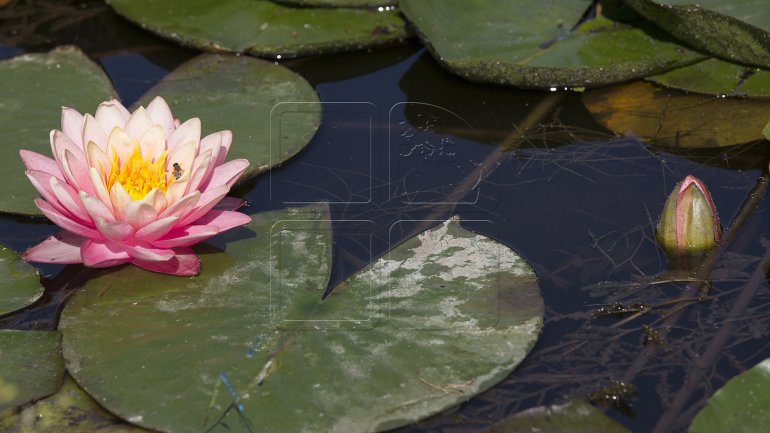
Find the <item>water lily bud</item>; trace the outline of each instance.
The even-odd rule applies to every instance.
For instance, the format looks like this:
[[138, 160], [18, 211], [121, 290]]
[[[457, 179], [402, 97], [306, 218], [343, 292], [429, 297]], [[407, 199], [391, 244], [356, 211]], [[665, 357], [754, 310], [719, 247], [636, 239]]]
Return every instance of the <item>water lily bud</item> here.
[[689, 257], [702, 255], [714, 246], [721, 236], [721, 229], [715, 207], [708, 190], [703, 182], [693, 176], [689, 175], [678, 184], [667, 199], [657, 227], [657, 240], [669, 256], [681, 259]]

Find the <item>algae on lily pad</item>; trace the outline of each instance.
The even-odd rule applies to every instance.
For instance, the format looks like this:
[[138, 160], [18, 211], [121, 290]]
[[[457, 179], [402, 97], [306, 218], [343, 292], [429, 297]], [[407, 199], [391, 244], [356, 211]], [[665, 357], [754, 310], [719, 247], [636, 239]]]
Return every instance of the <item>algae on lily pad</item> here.
[[599, 123], [618, 134], [632, 134], [654, 143], [669, 147], [696, 148], [720, 147], [745, 143], [761, 139], [763, 129], [770, 117], [770, 99], [727, 98], [683, 93], [645, 82], [636, 82], [627, 84], [588, 91], [583, 94], [583, 102]]
[[716, 95], [760, 97], [770, 97], [770, 71], [740, 65], [713, 58], [698, 63], [669, 71], [665, 73], [648, 77], [653, 82], [667, 86], [693, 92]]
[[450, 70], [470, 80], [532, 88], [542, 88], [572, 86], [599, 86], [663, 72], [692, 63], [705, 57], [666, 40], [663, 35], [656, 35], [653, 29], [632, 27], [600, 16], [577, 25], [593, 1], [587, 0], [558, 0], [547, 2], [532, 0], [514, 2], [507, 0], [402, 0], [400, 4], [402, 11], [417, 28], [420, 35], [437, 59]]
[[24, 307], [30, 305], [42, 296], [44, 289], [40, 283], [40, 278], [39, 274], [35, 268], [27, 263], [21, 260], [15, 252], [6, 246], [0, 245], [0, 315], [5, 314]]
[[26, 177], [24, 166], [19, 155], [19, 149], [26, 149], [50, 155], [49, 132], [54, 129], [60, 129], [61, 109], [62, 105], [74, 108], [82, 112], [94, 112], [99, 103], [114, 97], [115, 93], [109, 79], [99, 66], [92, 62], [76, 47], [61, 47], [46, 53], [25, 54], [0, 62], [0, 136], [0, 168], [6, 181], [6, 193], [0, 195], [0, 212], [27, 215], [42, 215], [32, 201], [39, 195]]
[[588, 403], [577, 399], [561, 405], [535, 407], [518, 413], [504, 420], [489, 428], [482, 431], [482, 433], [529, 433], [533, 432], [546, 433], [630, 433], [627, 429]]
[[688, 431], [692, 433], [759, 433], [767, 431], [767, 427], [770, 423], [770, 361], [770, 357], [748, 370], [731, 379], [711, 396], [702, 410], [695, 416]]
[[[238, 182], [243, 182], [279, 164], [297, 153], [307, 145], [319, 127], [321, 114], [318, 96], [312, 86], [300, 76], [284, 67], [267, 61], [249, 57], [217, 54], [202, 54], [181, 65], [170, 73], [137, 102], [147, 105], [157, 95], [163, 96], [170, 106], [173, 113], [181, 119], [200, 117], [204, 134], [222, 130], [231, 130], [233, 134], [233, 143], [228, 154], [228, 159], [247, 158], [251, 164]], [[271, 137], [271, 116], [274, 123], [284, 114], [291, 118], [291, 127], [279, 129], [282, 134]]]
[[273, 0], [273, 1], [293, 6], [326, 7], [340, 7], [367, 8], [393, 6], [398, 5], [398, 0]]
[[0, 401], [0, 413], [31, 401], [54, 393], [60, 387], [64, 372], [64, 368], [60, 348], [61, 334], [57, 331], [28, 331], [0, 330]]
[[754, 0], [699, 0], [695, 2], [691, 0], [623, 0], [624, 3], [677, 38], [695, 48], [734, 62], [770, 68], [770, 10], [765, 2]]
[[56, 393], [22, 409], [17, 413], [0, 414], [0, 430], [6, 433], [150, 433], [148, 430], [128, 424], [112, 415], [100, 406], [77, 385], [71, 377], [66, 376], [62, 385]]
[[396, 42], [408, 36], [404, 22], [395, 11], [374, 11], [362, 9], [324, 8], [300, 8], [287, 6], [267, 0], [107, 0], [117, 13], [153, 32], [187, 46], [213, 51], [245, 52], [256, 55], [283, 58], [306, 55], [353, 50]]
[[526, 355], [538, 337], [544, 309], [533, 270], [516, 253], [500, 243], [462, 228], [457, 218], [446, 221], [402, 243], [338, 286], [326, 300], [320, 300], [330, 276], [332, 236], [326, 205], [258, 213], [246, 228], [226, 233], [219, 240], [226, 243], [224, 251], [200, 252], [203, 272], [198, 277], [184, 278], [154, 274], [130, 266], [104, 273], [89, 281], [66, 305], [61, 322], [67, 368], [82, 387], [110, 411], [145, 427], [168, 432], [234, 431], [327, 432], [374, 432], [408, 424], [465, 400], [504, 378]]

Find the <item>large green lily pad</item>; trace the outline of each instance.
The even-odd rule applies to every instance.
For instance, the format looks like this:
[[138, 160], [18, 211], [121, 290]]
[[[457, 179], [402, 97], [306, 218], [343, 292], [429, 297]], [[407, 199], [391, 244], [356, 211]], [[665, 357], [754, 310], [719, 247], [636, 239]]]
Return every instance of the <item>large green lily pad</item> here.
[[[202, 54], [179, 66], [141, 98], [140, 103], [145, 105], [160, 94], [169, 104], [174, 115], [181, 119], [200, 117], [204, 134], [222, 130], [233, 130], [233, 143], [228, 154], [228, 159], [247, 158], [251, 164], [239, 181], [243, 181], [264, 172], [296, 154], [308, 144], [320, 125], [320, 105], [317, 93], [302, 77], [282, 66], [263, 60], [242, 56], [210, 54]], [[271, 139], [271, 116], [273, 137]]]
[[655, 74], [692, 63], [704, 57], [673, 43], [665, 41], [651, 29], [636, 28], [600, 17], [585, 22], [573, 30], [592, 2], [588, 0], [558, 0], [546, 2], [531, 0], [513, 2], [509, 0], [402, 0], [399, 5], [407, 18], [416, 26], [421, 37], [429, 46], [435, 57], [450, 70], [471, 80], [534, 88], [573, 86], [597, 86]]
[[713, 58], [698, 63], [680, 68], [661, 74], [650, 77], [648, 79], [659, 84], [688, 91], [716, 95], [762, 97], [770, 97], [770, 71], [740, 65]]
[[548, 433], [629, 433], [627, 429], [588, 403], [578, 400], [574, 400], [562, 405], [546, 406], [537, 407], [523, 411], [483, 431], [483, 433], [529, 433], [533, 432]]
[[532, 269], [513, 251], [490, 239], [463, 229], [455, 218], [406, 241], [338, 286], [324, 302], [320, 298], [330, 277], [331, 227], [326, 206], [268, 212], [256, 215], [246, 229], [225, 234], [226, 251], [202, 254], [202, 275], [190, 279], [153, 274], [128, 266], [90, 280], [66, 305], [61, 322], [67, 367], [82, 387], [110, 411], [143, 426], [168, 432], [231, 431], [278, 431], [287, 433], [305, 431], [373, 432], [407, 424], [465, 400], [507, 376], [532, 347], [542, 325], [543, 304]]
[[352, 50], [395, 42], [408, 36], [404, 22], [395, 11], [382, 12], [358, 9], [297, 8], [281, 5], [268, 0], [166, 0], [161, 2], [153, 0], [107, 0], [117, 13], [151, 31], [181, 44], [211, 51], [245, 52], [256, 55], [283, 58], [305, 55]]
[[0, 211], [10, 213], [26, 215], [41, 215], [32, 200], [39, 195], [24, 174], [25, 169], [19, 156], [19, 149], [26, 149], [50, 155], [49, 131], [60, 128], [61, 110], [62, 105], [93, 113], [99, 103], [115, 96], [110, 80], [99, 66], [90, 61], [79, 49], [72, 47], [62, 47], [47, 53], [25, 54], [0, 62], [0, 148], [0, 170], [4, 173], [5, 193], [0, 195]]
[[683, 93], [645, 82], [636, 82], [623, 85], [591, 90], [583, 94], [583, 100], [586, 106], [600, 124], [619, 134], [633, 134], [657, 144], [669, 147], [694, 148], [703, 148], [728, 146], [762, 139], [762, 131], [770, 116], [770, 99], [726, 98]]
[[671, 34], [694, 47], [722, 58], [740, 63], [770, 68], [770, 9], [762, 0], [697, 0], [697, 6], [693, 0], [623, 0], [623, 2]]
[[6, 246], [0, 245], [0, 315], [8, 313], [31, 304], [41, 297], [44, 290], [40, 283], [40, 278], [39, 274], [35, 268], [27, 263], [21, 260], [15, 252]]
[[0, 430], [7, 433], [150, 433], [148, 430], [128, 424], [112, 415], [101, 407], [76, 384], [70, 377], [66, 376], [61, 388], [55, 394], [24, 408], [18, 413], [0, 414]]
[[767, 427], [770, 422], [770, 382], [770, 359], [766, 359], [747, 371], [731, 379], [710, 398], [704, 408], [697, 414], [689, 428], [690, 433], [720, 433], [729, 431], [735, 433], [758, 433], [767, 431]]
[[0, 413], [28, 402], [54, 393], [59, 387], [63, 378], [64, 370], [60, 349], [61, 334], [57, 331], [43, 332], [0, 330], [0, 389]]

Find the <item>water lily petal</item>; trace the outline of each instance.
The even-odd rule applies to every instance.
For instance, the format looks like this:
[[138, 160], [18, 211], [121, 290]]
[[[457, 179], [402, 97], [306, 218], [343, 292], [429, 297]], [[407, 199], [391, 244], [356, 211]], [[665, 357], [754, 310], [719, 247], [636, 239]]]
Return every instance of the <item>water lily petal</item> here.
[[76, 235], [92, 239], [102, 239], [101, 234], [97, 231], [80, 223], [79, 223], [59, 212], [50, 204], [42, 199], [38, 198], [34, 200], [34, 202], [38, 208], [49, 220], [63, 229], [68, 231]]
[[168, 208], [159, 215], [159, 218], [163, 218], [171, 216], [182, 217], [188, 214], [200, 200], [201, 194], [198, 190], [183, 197], [176, 202], [171, 204]]
[[64, 177], [56, 160], [36, 152], [23, 149], [19, 151], [22, 160], [27, 170], [36, 170], [48, 173], [58, 178], [63, 179]]
[[212, 226], [217, 227], [221, 233], [222, 232], [238, 226], [242, 226], [248, 224], [251, 220], [250, 216], [242, 213], [233, 211], [212, 210], [194, 222], [199, 225]]
[[179, 224], [181, 226], [191, 224], [211, 210], [229, 191], [229, 187], [225, 186], [223, 186], [216, 188], [207, 190], [201, 194], [200, 199], [194, 208], [188, 214], [183, 217]]
[[201, 191], [219, 187], [223, 185], [230, 187], [236, 182], [250, 164], [247, 159], [235, 159], [214, 168], [212, 175], [207, 184], [201, 187]]
[[124, 129], [133, 141], [139, 141], [144, 133], [153, 126], [153, 122], [147, 114], [144, 108], [141, 106], [135, 110], [127, 122]]
[[170, 137], [176, 128], [173, 116], [169, 107], [165, 100], [161, 96], [156, 96], [147, 107], [146, 111], [154, 124], [159, 125], [163, 128], [165, 137]]
[[126, 251], [122, 248], [122, 244], [118, 242], [108, 240], [100, 241], [89, 240], [84, 241], [81, 248], [81, 254], [84, 264], [89, 267], [95, 267], [99, 268], [106, 267], [110, 267], [129, 262], [131, 258]]
[[58, 200], [50, 185], [50, 180], [53, 176], [44, 172], [36, 170], [26, 171], [26, 174], [33, 186], [45, 201], [55, 208], [58, 212], [68, 217], [75, 218], [70, 211], [63, 206]]
[[151, 162], [158, 159], [165, 149], [165, 133], [163, 127], [159, 125], [154, 125], [146, 131], [139, 142], [141, 154], [142, 154], [143, 158], [150, 158]]
[[197, 225], [191, 225], [172, 230], [167, 235], [162, 238], [152, 242], [153, 245], [162, 248], [169, 248], [191, 246], [211, 237], [219, 233], [219, 229], [215, 226]]
[[[53, 176], [49, 177], [49, 185], [57, 200], [61, 205], [64, 208], [75, 218], [77, 222], [90, 222], [91, 218], [82, 205], [76, 190], [66, 183]], [[53, 204], [50, 200], [49, 204]]]
[[188, 180], [185, 193], [189, 193], [198, 189], [201, 184], [213, 170], [211, 165], [212, 157], [212, 150], [209, 149], [196, 157], [192, 165], [190, 180]]
[[157, 213], [153, 206], [147, 203], [140, 201], [131, 201], [124, 206], [120, 211], [121, 220], [122, 220], [130, 224], [138, 230], [155, 220], [157, 217]]
[[150, 262], [133, 259], [131, 263], [143, 269], [150, 271], [179, 276], [193, 276], [198, 274], [200, 270], [200, 264], [197, 256], [190, 247], [187, 247], [175, 249], [176, 254], [169, 260], [165, 262]]
[[87, 113], [84, 117], [83, 138], [82, 142], [85, 146], [88, 142], [93, 142], [104, 150], [107, 142], [109, 130], [105, 130], [102, 126], [94, 117]]
[[103, 218], [97, 217], [95, 220], [97, 230], [107, 239], [121, 242], [133, 236], [136, 230], [129, 224], [121, 221], [115, 221], [109, 222]]
[[51, 236], [39, 244], [32, 247], [25, 251], [21, 256], [21, 259], [32, 262], [39, 262], [59, 264], [71, 264], [82, 263], [81, 252], [81, 246], [85, 238], [74, 235], [66, 231], [62, 230], [58, 234]]
[[168, 138], [167, 147], [171, 153], [178, 147], [190, 142], [196, 143], [195, 144], [196, 151], [201, 138], [201, 123], [199, 118], [191, 118], [179, 126]]
[[121, 211], [133, 200], [130, 196], [120, 183], [114, 183], [110, 191], [110, 199], [117, 218], [122, 218]]
[[84, 117], [77, 110], [67, 107], [62, 107], [61, 122], [62, 129], [61, 130], [71, 141], [81, 147], [83, 145], [82, 140], [84, 121]]
[[165, 195], [160, 189], [154, 187], [143, 199], [142, 197], [141, 201], [151, 205], [155, 209], [158, 214], [164, 211], [167, 206], [167, 203]]
[[220, 131], [208, 135], [201, 139], [199, 150], [199, 154], [201, 154], [208, 150], [212, 150], [212, 167], [216, 165], [218, 158], [219, 153], [222, 147], [223, 136], [225, 131]]
[[114, 128], [111, 132], [109, 136], [106, 152], [107, 157], [111, 159], [114, 151], [117, 153], [120, 163], [123, 164], [129, 159], [133, 151], [134, 145], [134, 141], [130, 135], [125, 130], [118, 128]]
[[175, 225], [179, 218], [178, 216], [171, 216], [169, 217], [159, 219], [148, 224], [135, 233], [135, 237], [140, 240], [150, 242], [165, 236]]
[[91, 184], [96, 195], [113, 214], [116, 214], [115, 209], [113, 206], [109, 193], [107, 192], [105, 184], [101, 176], [98, 172], [96, 168], [90, 167], [88, 173]]
[[86, 161], [85, 151], [80, 146], [75, 144], [67, 135], [57, 130], [53, 130], [50, 134], [50, 140], [52, 153], [59, 166], [61, 172], [64, 174], [64, 167], [63, 155], [65, 150], [69, 151], [79, 159], [84, 162]]
[[215, 166], [219, 166], [223, 164], [229, 151], [232, 141], [232, 132], [229, 130], [224, 130], [219, 132], [222, 136], [222, 141], [220, 146], [220, 150], [217, 156], [217, 158], [214, 164]]
[[173, 257], [175, 253], [173, 250], [165, 248], [156, 248], [149, 246], [134, 246], [126, 245], [125, 248], [129, 255], [134, 259], [146, 262], [164, 262], [169, 260]]
[[62, 157], [62, 170], [68, 183], [79, 190], [85, 191], [89, 194], [94, 194], [95, 192], [94, 187], [89, 176], [89, 168], [69, 150], [64, 150]]
[[96, 168], [100, 173], [104, 173], [105, 178], [110, 175], [111, 165], [106, 154], [98, 145], [93, 142], [88, 142], [86, 145], [87, 162], [89, 167]]
[[111, 131], [116, 127], [123, 128], [130, 117], [130, 113], [128, 111], [120, 102], [115, 99], [100, 103], [94, 117], [101, 126], [103, 131], [107, 132]]
[[93, 222], [98, 218], [102, 218], [108, 222], [114, 222], [116, 219], [112, 211], [98, 198], [81, 191], [78, 196], [79, 200]]

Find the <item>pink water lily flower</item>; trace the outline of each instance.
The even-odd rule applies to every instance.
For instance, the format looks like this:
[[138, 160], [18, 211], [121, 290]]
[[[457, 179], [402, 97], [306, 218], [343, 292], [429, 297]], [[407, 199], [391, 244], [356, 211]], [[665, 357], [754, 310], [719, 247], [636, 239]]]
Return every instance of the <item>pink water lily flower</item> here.
[[231, 131], [220, 131], [201, 138], [201, 121], [196, 117], [181, 123], [173, 117], [168, 105], [161, 97], [157, 97], [145, 108], [140, 107], [131, 114], [119, 101], [111, 100], [100, 104], [94, 116], [83, 115], [71, 108], [62, 108], [62, 129], [50, 131], [50, 140], [54, 159], [31, 151], [20, 151], [29, 179], [42, 197], [34, 200], [41, 212], [63, 230], [28, 250], [22, 256], [27, 261], [65, 264], [82, 263], [89, 267], [109, 267], [129, 262], [146, 270], [184, 276], [197, 275], [201, 266], [191, 246], [226, 230], [249, 223], [251, 217], [236, 211], [244, 201], [225, 196], [249, 164], [245, 158], [224, 162], [232, 140]]

